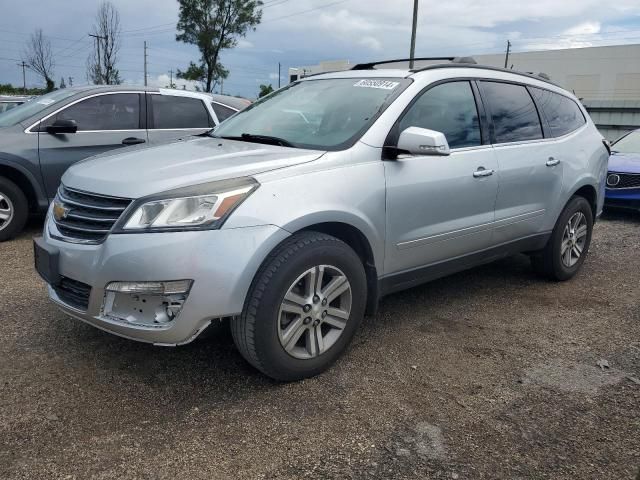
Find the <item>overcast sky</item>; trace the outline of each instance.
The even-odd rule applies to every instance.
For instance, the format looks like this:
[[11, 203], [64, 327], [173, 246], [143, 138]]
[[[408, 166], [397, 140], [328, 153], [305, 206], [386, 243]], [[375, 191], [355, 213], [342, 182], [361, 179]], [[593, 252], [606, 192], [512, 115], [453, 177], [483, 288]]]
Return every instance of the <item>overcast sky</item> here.
[[[262, 24], [240, 41], [238, 47], [224, 54], [222, 60], [231, 73], [224, 85], [224, 93], [255, 97], [260, 83], [277, 84], [277, 64], [282, 63], [282, 83], [287, 83], [287, 68], [313, 64], [326, 60], [347, 60], [355, 62], [408, 56], [413, 0], [265, 0]], [[433, 0], [420, 0], [416, 56], [466, 55], [503, 52], [508, 38], [516, 51], [632, 43], [640, 43], [640, 0]], [[16, 2], [3, 2], [0, 19], [0, 83], [22, 84], [22, 69], [16, 65], [30, 32], [40, 27], [51, 40], [56, 60], [55, 81], [72, 76], [75, 84], [87, 84], [85, 69], [86, 58], [94, 45], [88, 35], [100, 0], [21, 0]], [[143, 40], [148, 42], [149, 84], [164, 86], [169, 83], [169, 71], [187, 67], [189, 61], [198, 59], [197, 47], [175, 42], [175, 26], [178, 14], [178, 2], [174, 0], [111, 0], [120, 13], [123, 33], [118, 65], [125, 83], [143, 83]], [[27, 84], [33, 86], [43, 84], [34, 74], [27, 72]]]

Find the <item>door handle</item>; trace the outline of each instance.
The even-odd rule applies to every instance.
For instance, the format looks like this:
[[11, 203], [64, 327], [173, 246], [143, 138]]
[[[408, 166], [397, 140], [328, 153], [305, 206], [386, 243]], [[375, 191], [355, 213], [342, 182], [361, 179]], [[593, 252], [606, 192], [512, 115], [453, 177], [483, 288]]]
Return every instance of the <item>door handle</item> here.
[[474, 178], [478, 178], [487, 177], [493, 175], [494, 171], [495, 170], [490, 169], [488, 170], [483, 167], [478, 167], [478, 170], [473, 173]]
[[546, 163], [546, 166], [550, 167], [558, 165], [560, 162], [560, 160], [550, 156]]
[[147, 141], [144, 139], [133, 137], [128, 137], [121, 141], [123, 145], [134, 145], [144, 143]]

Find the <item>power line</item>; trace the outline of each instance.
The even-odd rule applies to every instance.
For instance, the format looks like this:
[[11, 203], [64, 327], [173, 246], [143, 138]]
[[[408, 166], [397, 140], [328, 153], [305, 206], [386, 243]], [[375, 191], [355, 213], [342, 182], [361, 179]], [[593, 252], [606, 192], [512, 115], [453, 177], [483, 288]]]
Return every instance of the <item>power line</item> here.
[[351, 0], [340, 0], [335, 2], [323, 5], [310, 9], [283, 16], [265, 20], [265, 21], [261, 22], [262, 24], [280, 20], [288, 18], [295, 16], [300, 15], [319, 10], [340, 4], [345, 3]]

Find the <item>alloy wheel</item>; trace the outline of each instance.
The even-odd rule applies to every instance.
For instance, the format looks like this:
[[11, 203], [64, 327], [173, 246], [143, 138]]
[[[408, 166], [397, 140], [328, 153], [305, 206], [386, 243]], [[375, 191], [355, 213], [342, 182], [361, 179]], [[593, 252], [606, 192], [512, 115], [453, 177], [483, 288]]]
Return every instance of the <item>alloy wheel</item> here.
[[345, 274], [336, 267], [328, 265], [319, 265], [308, 269], [297, 278], [289, 288], [281, 303], [278, 315], [278, 334], [281, 345], [289, 355], [301, 359], [308, 359], [317, 357], [332, 347], [341, 336], [350, 317], [352, 302], [352, 293], [351, 286]]
[[4, 228], [10, 224], [14, 214], [14, 208], [12, 203], [10, 199], [4, 194], [0, 191], [0, 230], [4, 229]]
[[567, 267], [572, 267], [578, 262], [582, 255], [586, 243], [588, 230], [587, 217], [580, 211], [571, 216], [564, 229], [561, 247], [561, 257], [563, 264]]

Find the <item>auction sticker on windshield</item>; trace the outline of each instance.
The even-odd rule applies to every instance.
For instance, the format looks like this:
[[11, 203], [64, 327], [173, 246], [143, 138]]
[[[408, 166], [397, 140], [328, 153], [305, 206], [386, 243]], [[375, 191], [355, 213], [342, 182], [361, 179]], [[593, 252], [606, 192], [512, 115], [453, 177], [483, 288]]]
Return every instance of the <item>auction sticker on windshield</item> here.
[[376, 88], [380, 89], [391, 90], [395, 88], [399, 85], [399, 82], [388, 81], [384, 80], [379, 80], [363, 79], [354, 84], [354, 87]]

